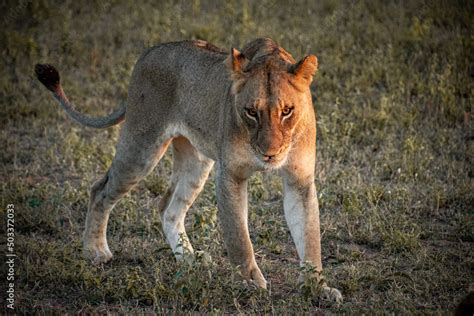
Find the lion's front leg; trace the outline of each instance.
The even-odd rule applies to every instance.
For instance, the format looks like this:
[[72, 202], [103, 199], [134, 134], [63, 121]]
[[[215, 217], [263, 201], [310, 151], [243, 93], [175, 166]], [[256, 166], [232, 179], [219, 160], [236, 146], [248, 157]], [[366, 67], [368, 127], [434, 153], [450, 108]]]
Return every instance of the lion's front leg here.
[[308, 273], [308, 271], [303, 271], [300, 277], [300, 282], [304, 282], [307, 278], [316, 278], [316, 280], [321, 286], [322, 296], [336, 302], [342, 301], [342, 294], [336, 289], [328, 287], [322, 277], [322, 271], [321, 248], [320, 231], [319, 208], [314, 182], [314, 178], [310, 175], [306, 177], [295, 177], [295, 175], [288, 172], [284, 174], [284, 207], [285, 217], [295, 244], [302, 265], [311, 265], [314, 269], [314, 273]]
[[217, 173], [217, 191], [218, 211], [220, 222], [222, 227], [224, 240], [231, 263], [239, 267], [243, 277], [256, 283], [256, 285], [262, 288], [266, 288], [266, 281], [256, 263], [248, 229], [247, 216], [247, 180], [238, 178], [229, 174], [226, 170], [222, 170], [222, 168], [218, 168]]

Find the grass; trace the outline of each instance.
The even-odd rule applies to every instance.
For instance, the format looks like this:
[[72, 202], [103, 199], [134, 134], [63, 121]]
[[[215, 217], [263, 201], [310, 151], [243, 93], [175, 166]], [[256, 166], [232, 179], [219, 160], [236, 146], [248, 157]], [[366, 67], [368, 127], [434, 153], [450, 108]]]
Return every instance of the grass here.
[[[422, 1], [362, 2], [325, 1], [287, 5], [285, 1], [272, 0], [217, 3], [199, 0], [174, 2], [95, 1], [85, 5], [72, 1], [2, 2], [1, 30], [0, 139], [2, 221], [6, 221], [6, 204], [15, 203], [16, 313], [233, 313], [450, 314], [473, 282], [474, 131], [472, 117], [474, 64], [473, 3], [468, 1]], [[259, 264], [270, 283], [268, 292], [247, 288], [226, 258], [216, 214], [215, 186], [212, 177], [187, 216], [187, 228], [193, 245], [198, 251], [198, 260], [191, 265], [177, 265], [165, 241], [156, 208], [171, 170], [172, 158], [169, 152], [157, 168], [115, 207], [108, 227], [109, 244], [115, 256], [110, 264], [97, 267], [82, 259], [80, 242], [91, 184], [105, 172], [113, 157], [119, 127], [97, 132], [71, 123], [43, 87], [32, 77], [35, 62], [49, 62], [61, 69], [65, 90], [82, 111], [96, 116], [109, 112], [126, 96], [131, 70], [142, 50], [157, 43], [185, 39], [206, 39], [223, 48], [238, 47], [258, 36], [271, 36], [298, 59], [309, 53], [318, 55], [320, 66], [312, 90], [318, 117], [317, 184], [321, 210], [325, 275], [331, 285], [342, 290], [346, 301], [340, 306], [324, 305], [296, 284], [299, 271], [296, 253], [283, 217], [280, 180], [273, 174], [257, 174], [252, 178], [249, 197], [251, 235]]]

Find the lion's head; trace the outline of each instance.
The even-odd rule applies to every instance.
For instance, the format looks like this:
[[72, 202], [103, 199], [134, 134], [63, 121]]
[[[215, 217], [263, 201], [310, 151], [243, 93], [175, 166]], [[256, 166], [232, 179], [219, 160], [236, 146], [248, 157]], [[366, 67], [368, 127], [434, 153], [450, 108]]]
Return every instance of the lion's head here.
[[309, 111], [313, 111], [309, 87], [313, 76], [317, 69], [317, 58], [313, 55], [306, 56], [300, 62], [296, 63], [292, 56], [269, 39], [259, 39], [250, 43], [240, 52], [233, 48], [227, 62], [231, 72], [232, 86], [232, 92], [234, 96], [234, 102], [239, 125], [245, 131], [249, 138], [249, 142], [256, 156], [263, 164], [274, 168], [280, 166], [285, 160], [290, 149], [294, 136], [295, 129], [299, 122], [307, 116]]

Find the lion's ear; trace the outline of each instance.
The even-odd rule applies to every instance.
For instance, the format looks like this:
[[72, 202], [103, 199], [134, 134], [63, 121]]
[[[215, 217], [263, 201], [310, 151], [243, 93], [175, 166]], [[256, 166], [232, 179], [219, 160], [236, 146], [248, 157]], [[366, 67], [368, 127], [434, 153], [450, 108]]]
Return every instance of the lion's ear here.
[[248, 61], [244, 55], [236, 49], [232, 47], [231, 52], [229, 58], [229, 67], [232, 71], [233, 72], [238, 73], [242, 73], [243, 69], [246, 65]]
[[308, 55], [301, 60], [297, 63], [290, 66], [289, 72], [292, 73], [297, 81], [303, 84], [309, 85], [311, 82], [315, 73], [316, 73], [318, 66], [318, 61], [316, 56], [312, 55]]
[[227, 60], [227, 65], [230, 70], [231, 74], [231, 79], [233, 83], [232, 91], [234, 94], [238, 92], [245, 83], [246, 76], [244, 72], [245, 67], [248, 63], [248, 59], [240, 52], [236, 48], [232, 48], [229, 56]]

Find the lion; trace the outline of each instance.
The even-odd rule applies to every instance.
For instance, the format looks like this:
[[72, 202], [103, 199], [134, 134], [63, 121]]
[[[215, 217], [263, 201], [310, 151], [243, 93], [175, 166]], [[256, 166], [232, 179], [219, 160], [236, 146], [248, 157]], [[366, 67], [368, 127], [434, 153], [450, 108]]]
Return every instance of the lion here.
[[309, 86], [318, 67], [317, 57], [310, 54], [298, 62], [286, 51], [269, 38], [260, 38], [250, 42], [240, 51], [234, 48], [227, 52], [207, 42], [199, 40], [163, 43], [145, 51], [135, 65], [130, 82], [126, 105], [107, 116], [98, 118], [88, 117], [76, 110], [63, 91], [57, 69], [48, 64], [38, 64], [35, 68], [36, 76], [53, 94], [70, 117], [78, 123], [95, 128], [105, 128], [123, 122], [113, 161], [105, 176], [92, 186], [83, 237], [83, 254], [97, 264], [109, 261], [113, 257], [107, 242], [106, 233], [109, 215], [115, 204], [155, 167], [171, 144], [173, 151], [173, 170], [169, 186], [158, 206], [166, 239], [178, 260], [183, 260], [184, 255], [194, 253], [186, 233], [184, 223], [186, 213], [204, 185], [212, 168], [216, 165], [216, 186], [218, 215], [228, 256], [233, 265], [238, 266], [243, 277], [266, 289], [267, 283], [256, 261], [247, 225], [247, 186], [249, 177], [256, 171], [278, 170], [284, 181], [284, 213], [302, 265], [310, 264], [313, 268], [312, 277], [305, 274], [302, 278], [316, 277], [324, 295], [338, 302], [343, 299], [339, 290], [327, 286], [322, 276], [319, 210], [314, 177], [315, 168], [316, 120]]

